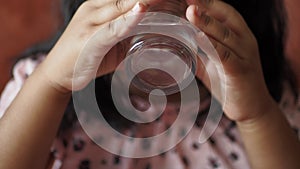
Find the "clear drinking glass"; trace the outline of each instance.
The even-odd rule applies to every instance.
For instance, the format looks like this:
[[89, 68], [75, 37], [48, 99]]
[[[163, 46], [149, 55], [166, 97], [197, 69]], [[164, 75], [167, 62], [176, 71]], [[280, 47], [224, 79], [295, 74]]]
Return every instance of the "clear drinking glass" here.
[[141, 29], [150, 30], [161, 30], [161, 33], [145, 33], [134, 36], [131, 42], [131, 46], [126, 56], [128, 59], [126, 66], [127, 73], [136, 77], [132, 79], [132, 84], [137, 88], [145, 92], [150, 92], [155, 89], [160, 89], [167, 95], [175, 93], [179, 91], [178, 85], [182, 85], [184, 87], [188, 86], [192, 79], [194, 78], [196, 70], [196, 53], [193, 49], [189, 39], [192, 39], [190, 32], [191, 28], [187, 23], [185, 16], [186, 9], [187, 7], [186, 0], [165, 0], [149, 8], [148, 13], [143, 19], [139, 26]]

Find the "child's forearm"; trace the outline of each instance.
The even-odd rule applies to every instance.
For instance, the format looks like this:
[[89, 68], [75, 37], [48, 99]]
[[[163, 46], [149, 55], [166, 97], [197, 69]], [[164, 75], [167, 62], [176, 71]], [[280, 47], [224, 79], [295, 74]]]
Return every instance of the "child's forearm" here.
[[70, 94], [64, 94], [58, 91], [50, 85], [40, 72], [36, 71], [30, 76], [17, 96], [5, 113], [2, 119], [0, 119], [0, 168], [21, 169], [40, 169], [45, 167], [50, 148], [56, 133], [66, 106], [70, 98]]
[[256, 119], [251, 120], [237, 123], [243, 139], [247, 152], [249, 156], [250, 163], [252, 164], [253, 169], [300, 169], [300, 145], [298, 140], [296, 136], [293, 132], [284, 116], [278, 107], [275, 102], [271, 101], [270, 105], [264, 110], [268, 112], [262, 114], [264, 115]]

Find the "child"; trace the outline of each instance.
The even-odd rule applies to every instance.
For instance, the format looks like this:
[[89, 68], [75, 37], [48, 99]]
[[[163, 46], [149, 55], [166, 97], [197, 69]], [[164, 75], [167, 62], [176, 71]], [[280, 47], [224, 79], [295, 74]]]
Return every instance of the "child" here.
[[[164, 112], [169, 116], [163, 115], [159, 121], [147, 125], [133, 124], [116, 115], [108, 92], [109, 75], [115, 68], [123, 54], [119, 44], [114, 46], [119, 40], [116, 35], [119, 31], [114, 30], [113, 20], [125, 18], [129, 14], [137, 14], [146, 11], [149, 6], [159, 3], [159, 0], [145, 0], [141, 1], [133, 0], [92, 0], [88, 1], [66, 0], [65, 5], [66, 11], [65, 15], [66, 27], [54, 46], [50, 44], [48, 50], [36, 50], [32, 52], [35, 58], [28, 58], [19, 62], [14, 68], [14, 80], [9, 83], [1, 98], [1, 111], [2, 117], [0, 121], [0, 168], [73, 168], [173, 168], [248, 168], [263, 169], [268, 168], [277, 169], [300, 169], [300, 163], [298, 159], [300, 152], [298, 139], [275, 101], [283, 100], [282, 106], [291, 125], [295, 127], [299, 125], [296, 107], [293, 103], [289, 85], [285, 85], [283, 75], [284, 65], [282, 39], [283, 31], [283, 19], [281, 14], [281, 2], [277, 1], [225, 1], [211, 0], [207, 1], [193, 0], [186, 0], [189, 5], [186, 14], [188, 20], [207, 34], [219, 55], [226, 75], [226, 80], [227, 99], [223, 108], [227, 118], [224, 117], [215, 133], [209, 141], [203, 144], [197, 144], [199, 134], [201, 117], [184, 140], [172, 150], [150, 158], [133, 159], [111, 154], [94, 144], [80, 127], [78, 121], [73, 119], [71, 106], [67, 108], [72, 92], [72, 81], [77, 80], [76, 91], [84, 88], [91, 80], [90, 75], [82, 74], [73, 78], [73, 72], [76, 60], [82, 48], [89, 38], [100, 28], [105, 32], [97, 41], [101, 47], [97, 48], [100, 57], [105, 59], [105, 65], [101, 65], [97, 74], [100, 78], [97, 83], [96, 91], [98, 99], [104, 102], [101, 106], [104, 110], [105, 115], [115, 128], [127, 133], [133, 133], [135, 137], [148, 137], [163, 129], [168, 128], [169, 122], [176, 117], [177, 104], [169, 104]], [[129, 140], [120, 140], [117, 136], [105, 141], [107, 128], [100, 126], [99, 139], [110, 144], [120, 151], [131, 151], [125, 148]], [[145, 109], [149, 107], [141, 96], [133, 94], [131, 100], [140, 109]], [[138, 151], [151, 151], [151, 143], [146, 142], [141, 145], [135, 143]], [[198, 69], [197, 76], [205, 85], [209, 86], [207, 77], [202, 69]], [[85, 70], [84, 62], [76, 66]], [[59, 126], [65, 111], [65, 117], [60, 128]], [[235, 8], [246, 18], [247, 24], [242, 17]], [[169, 137], [160, 142], [170, 141]], [[93, 67], [91, 74], [98, 69]], [[129, 29], [125, 26], [119, 29]], [[232, 4], [234, 8], [226, 3]]]

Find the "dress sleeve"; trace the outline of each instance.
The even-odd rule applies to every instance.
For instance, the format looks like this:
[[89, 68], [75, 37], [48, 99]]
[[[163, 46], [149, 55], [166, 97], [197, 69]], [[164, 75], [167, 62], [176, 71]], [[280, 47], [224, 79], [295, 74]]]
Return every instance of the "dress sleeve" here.
[[26, 58], [21, 60], [16, 63], [13, 69], [13, 76], [11, 80], [7, 83], [1, 95], [0, 100], [0, 118], [3, 116], [6, 110], [12, 102], [20, 90], [28, 76], [33, 72], [39, 63], [44, 59], [44, 55], [40, 55], [35, 58], [36, 59], [30, 58]]

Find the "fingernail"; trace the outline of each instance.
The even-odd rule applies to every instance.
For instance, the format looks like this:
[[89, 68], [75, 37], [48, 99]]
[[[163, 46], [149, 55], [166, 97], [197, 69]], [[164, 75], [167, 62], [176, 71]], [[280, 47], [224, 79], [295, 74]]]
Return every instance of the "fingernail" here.
[[132, 10], [132, 12], [136, 13], [141, 11], [141, 6], [143, 5], [139, 2], [137, 3], [136, 3]]

